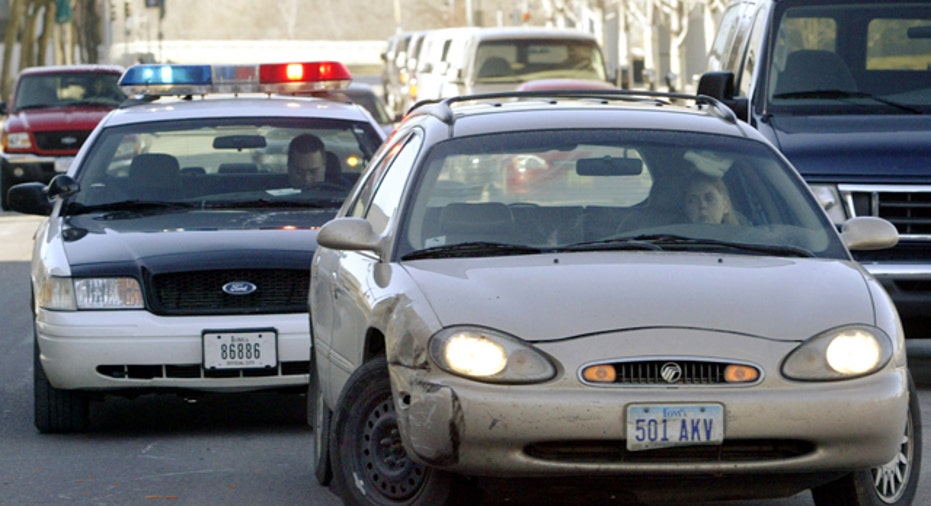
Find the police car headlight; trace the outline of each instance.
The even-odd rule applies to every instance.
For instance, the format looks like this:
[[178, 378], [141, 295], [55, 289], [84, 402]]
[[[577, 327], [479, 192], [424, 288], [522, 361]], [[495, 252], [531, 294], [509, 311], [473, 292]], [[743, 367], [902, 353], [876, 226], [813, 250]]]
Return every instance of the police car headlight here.
[[842, 200], [836, 186], [832, 185], [810, 185], [811, 189], [815, 196], [818, 202], [827, 213], [833, 224], [839, 225], [846, 221], [847, 217]]
[[782, 369], [784, 375], [789, 378], [799, 380], [833, 380], [857, 377], [873, 373], [887, 364], [893, 354], [891, 340], [881, 329], [865, 326], [849, 326], [828, 331], [810, 339], [791, 352], [783, 364]]
[[25, 132], [20, 132], [18, 133], [10, 133], [6, 134], [5, 145], [5, 149], [30, 149], [32, 146], [29, 134]]
[[40, 307], [53, 310], [94, 310], [139, 309], [144, 307], [141, 288], [137, 280], [130, 278], [98, 278], [76, 279], [56, 277], [50, 277], [45, 280], [39, 291], [38, 302]]
[[548, 358], [528, 344], [514, 337], [490, 329], [477, 327], [455, 327], [442, 330], [431, 338], [429, 348], [431, 358], [442, 369], [453, 374], [480, 381], [499, 383], [531, 383], [549, 380], [555, 375], [555, 368]]

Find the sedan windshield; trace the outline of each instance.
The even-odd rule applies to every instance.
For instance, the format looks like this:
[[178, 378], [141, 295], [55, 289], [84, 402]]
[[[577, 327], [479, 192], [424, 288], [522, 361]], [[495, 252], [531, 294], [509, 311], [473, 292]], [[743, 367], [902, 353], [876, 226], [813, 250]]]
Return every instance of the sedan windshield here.
[[833, 229], [798, 174], [764, 144], [725, 136], [663, 131], [598, 130], [531, 132], [457, 139], [436, 146], [426, 160], [402, 236], [398, 254], [407, 259], [571, 251], [666, 251], [797, 257], [804, 256], [849, 258]]
[[105, 129], [76, 174], [81, 189], [68, 203], [67, 214], [83, 214], [93, 212], [156, 212], [161, 209], [208, 208], [241, 208], [260, 209], [274, 207], [338, 208], [382, 139], [370, 125], [349, 121], [290, 118], [228, 119], [203, 119], [139, 124]]

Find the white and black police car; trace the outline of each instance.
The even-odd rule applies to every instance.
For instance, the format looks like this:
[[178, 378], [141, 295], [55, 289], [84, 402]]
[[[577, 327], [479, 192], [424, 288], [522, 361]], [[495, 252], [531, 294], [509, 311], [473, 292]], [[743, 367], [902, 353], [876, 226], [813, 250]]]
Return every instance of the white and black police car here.
[[[31, 274], [35, 328], [35, 424], [40, 432], [71, 432], [89, 429], [89, 402], [110, 395], [132, 396], [149, 392], [238, 392], [256, 390], [307, 390], [310, 342], [307, 303], [309, 269], [318, 228], [335, 215], [353, 183], [384, 138], [384, 130], [360, 106], [305, 96], [313, 91], [341, 89], [352, 81], [348, 68], [337, 62], [303, 63], [240, 65], [139, 65], [128, 68], [119, 83], [133, 98], [105, 118], [93, 132], [68, 171], [48, 183], [26, 183], [11, 189], [10, 204], [17, 212], [49, 216], [37, 229]], [[307, 185], [297, 185], [288, 174], [288, 150], [293, 138], [309, 134], [321, 140], [326, 149], [326, 179]]]

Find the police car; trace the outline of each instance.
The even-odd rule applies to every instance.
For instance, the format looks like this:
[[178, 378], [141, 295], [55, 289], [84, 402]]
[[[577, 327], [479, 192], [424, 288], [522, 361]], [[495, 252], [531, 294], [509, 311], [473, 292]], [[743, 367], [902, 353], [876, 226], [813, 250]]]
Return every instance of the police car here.
[[[90, 401], [112, 394], [134, 395], [151, 391], [196, 391], [305, 390], [309, 372], [308, 273], [318, 228], [335, 214], [351, 186], [383, 140], [384, 131], [361, 106], [293, 95], [348, 86], [352, 76], [339, 62], [241, 65], [140, 65], [127, 68], [119, 83], [132, 99], [106, 117], [93, 132], [68, 171], [48, 183], [25, 183], [10, 190], [10, 205], [19, 212], [49, 216], [37, 230], [31, 273], [35, 322], [35, 425], [41, 433], [87, 430]], [[309, 134], [321, 140], [326, 150], [326, 179], [297, 186], [287, 172], [290, 141]]]

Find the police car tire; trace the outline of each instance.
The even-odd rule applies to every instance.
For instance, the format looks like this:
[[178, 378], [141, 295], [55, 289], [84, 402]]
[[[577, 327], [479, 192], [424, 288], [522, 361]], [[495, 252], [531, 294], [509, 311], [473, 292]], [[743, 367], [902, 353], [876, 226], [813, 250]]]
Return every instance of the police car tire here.
[[80, 393], [56, 388], [50, 384], [39, 359], [39, 350], [36, 342], [34, 349], [34, 424], [40, 433], [58, 433], [81, 432], [87, 429], [89, 417], [89, 399]]
[[909, 408], [908, 419], [900, 454], [895, 457], [905, 464], [906, 482], [895, 490], [902, 492], [893, 497], [881, 498], [874, 479], [874, 473], [883, 471], [881, 467], [859, 471], [845, 476], [831, 483], [812, 489], [812, 496], [816, 506], [904, 506], [912, 504], [917, 491], [921, 467], [922, 447], [922, 427], [918, 394], [913, 380], [909, 374]]
[[408, 458], [397, 434], [396, 418], [385, 357], [380, 357], [363, 364], [349, 379], [333, 414], [330, 445], [333, 482], [331, 486], [347, 505], [402, 505], [406, 506], [431, 505], [468, 504], [470, 494], [464, 480], [448, 473], [419, 464]]

